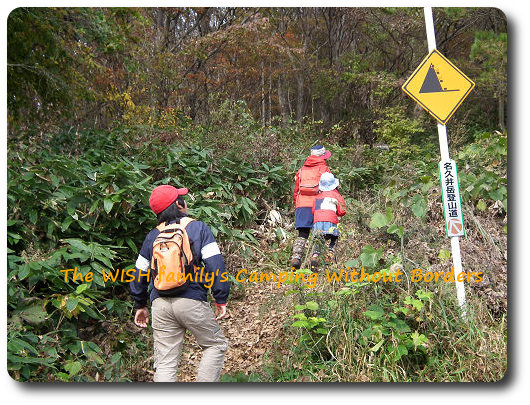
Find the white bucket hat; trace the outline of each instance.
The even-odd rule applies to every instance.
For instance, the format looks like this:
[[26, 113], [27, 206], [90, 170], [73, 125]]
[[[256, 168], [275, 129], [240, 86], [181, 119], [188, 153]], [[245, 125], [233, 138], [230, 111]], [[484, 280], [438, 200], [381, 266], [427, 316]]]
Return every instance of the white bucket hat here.
[[319, 190], [324, 191], [330, 191], [336, 188], [339, 184], [339, 180], [335, 178], [333, 174], [328, 172], [324, 172], [321, 176], [319, 183]]

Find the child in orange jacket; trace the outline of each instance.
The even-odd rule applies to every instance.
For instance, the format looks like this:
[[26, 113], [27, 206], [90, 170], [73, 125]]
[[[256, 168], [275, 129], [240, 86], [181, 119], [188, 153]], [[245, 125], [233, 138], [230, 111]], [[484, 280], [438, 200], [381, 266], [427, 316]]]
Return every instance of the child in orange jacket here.
[[346, 211], [344, 199], [337, 190], [339, 182], [332, 173], [326, 172], [321, 175], [319, 186], [320, 193], [316, 196], [313, 208], [313, 214], [314, 220], [313, 227], [313, 231], [322, 238], [321, 241], [317, 240], [313, 251], [313, 255], [311, 261], [311, 268], [314, 272], [318, 266], [318, 261], [321, 251], [320, 252], [321, 243], [325, 244], [329, 241], [328, 253], [326, 258], [326, 262], [330, 262], [333, 258], [334, 248], [339, 236], [339, 231], [337, 226], [339, 222], [339, 218], [345, 215]]

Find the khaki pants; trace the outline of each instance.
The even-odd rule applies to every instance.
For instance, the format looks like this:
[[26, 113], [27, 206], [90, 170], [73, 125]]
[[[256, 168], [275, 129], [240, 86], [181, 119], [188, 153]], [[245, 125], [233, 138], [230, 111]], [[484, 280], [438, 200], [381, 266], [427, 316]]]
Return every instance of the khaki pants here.
[[219, 380], [228, 343], [222, 332], [209, 303], [192, 299], [176, 297], [161, 297], [154, 300], [152, 304], [152, 324], [154, 340], [155, 382], [175, 382], [177, 378], [178, 363], [180, 358], [181, 348], [186, 329], [192, 333], [203, 350], [202, 358], [197, 372], [196, 381], [205, 382], [214, 382]]

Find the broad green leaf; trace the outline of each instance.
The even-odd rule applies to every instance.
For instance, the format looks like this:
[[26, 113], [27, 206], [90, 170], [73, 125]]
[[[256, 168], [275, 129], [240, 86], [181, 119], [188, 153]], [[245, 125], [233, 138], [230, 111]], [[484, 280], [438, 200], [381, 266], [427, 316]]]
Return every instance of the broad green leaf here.
[[352, 260], [348, 260], [344, 265], [345, 268], [357, 268], [359, 265], [359, 260], [357, 259], [350, 259]]
[[82, 364], [78, 361], [73, 361], [75, 362], [65, 364], [64, 368], [69, 374], [71, 376], [77, 375], [82, 368]]
[[79, 251], [91, 253], [91, 250], [82, 240], [78, 239], [77, 239], [72, 238], [64, 240], [68, 243], [74, 248]]
[[364, 312], [363, 313], [363, 314], [372, 320], [376, 320], [381, 319], [383, 314], [376, 311], [373, 311], [369, 310]]
[[23, 280], [28, 276], [30, 272], [30, 268], [29, 264], [26, 263], [20, 267], [20, 269], [18, 272], [18, 278], [19, 280]]
[[122, 357], [122, 353], [121, 352], [117, 352], [113, 354], [110, 361], [112, 363], [110, 364], [115, 364], [119, 361], [120, 361]]
[[104, 210], [105, 210], [107, 214], [111, 211], [114, 204], [114, 202], [109, 198], [104, 198], [104, 202], [103, 200], [104, 206]]
[[25, 357], [14, 355], [8, 353], [7, 357], [8, 363], [10, 362], [14, 363], [31, 364], [38, 364], [43, 365], [50, 366], [58, 359], [56, 358], [51, 358], [29, 357]]
[[98, 353], [102, 353], [102, 349], [94, 342], [90, 341], [87, 341], [83, 343], [89, 348], [89, 349], [93, 351]]
[[418, 311], [421, 311], [424, 305], [423, 304], [420, 300], [412, 298], [413, 297], [407, 296], [404, 301], [405, 304], [410, 305]]
[[410, 335], [411, 338], [413, 342], [415, 349], [419, 346], [423, 346], [424, 344], [428, 342], [428, 338], [423, 334], [420, 334], [416, 331]]
[[416, 296], [420, 299], [426, 301], [430, 301], [433, 297], [433, 293], [429, 291], [422, 290], [418, 290], [417, 292], [416, 290]]
[[87, 358], [91, 361], [99, 365], [104, 364], [104, 363], [103, 359], [95, 352], [91, 351], [86, 353]]
[[374, 304], [375, 305], [371, 305], [367, 311], [363, 312], [363, 316], [364, 315], [373, 320], [377, 320], [383, 318], [384, 314], [384, 312], [383, 308], [379, 306]]
[[83, 292], [89, 287], [88, 284], [84, 283], [80, 285], [76, 288], [76, 294], [81, 294]]
[[15, 337], [11, 337], [8, 341], [7, 348], [8, 346], [8, 351], [10, 351], [18, 353], [23, 350], [27, 350], [33, 354], [37, 356], [39, 355], [38, 351], [31, 345], [27, 342], [21, 339]]
[[393, 223], [395, 224], [391, 224], [387, 229], [387, 233], [389, 234], [396, 233], [398, 231], [398, 227], [397, 224]]
[[88, 231], [89, 231], [91, 227], [83, 221], [80, 220], [77, 222], [78, 224], [83, 230]]
[[336, 292], [336, 295], [345, 295], [345, 296], [354, 294], [354, 292], [349, 288], [341, 288], [340, 290]]
[[327, 303], [330, 309], [333, 309], [337, 307], [338, 303], [338, 301], [336, 300], [328, 300]]
[[378, 351], [383, 344], [384, 343], [384, 339], [381, 339], [378, 343], [368, 350], [374, 352]]
[[51, 239], [53, 238], [54, 230], [56, 227], [55, 223], [53, 221], [49, 221], [47, 227], [47, 229], [46, 236]]
[[394, 217], [391, 207], [387, 207], [386, 210], [386, 214], [385, 216], [388, 224], [389, 224], [393, 221]]
[[380, 228], [388, 225], [388, 217], [383, 214], [379, 212], [377, 212], [372, 215], [371, 220], [369, 225], [371, 229], [378, 228]]
[[449, 250], [442, 248], [439, 253], [438, 257], [444, 262], [450, 259], [451, 257], [451, 253]]
[[412, 208], [413, 214], [417, 217], [421, 218], [425, 216], [427, 212], [427, 205], [424, 199], [420, 199], [414, 203], [411, 208]]
[[403, 226], [399, 226], [396, 224], [391, 224], [387, 229], [387, 233], [390, 234], [396, 234], [400, 237], [403, 237], [404, 231], [404, 230]]
[[317, 302], [313, 301], [310, 301], [305, 304], [306, 305], [308, 309], [313, 310], [318, 310], [319, 306]]
[[73, 216], [75, 214], [77, 205], [77, 201], [75, 200], [70, 200], [67, 205], [67, 213], [71, 216]]
[[32, 224], [35, 224], [37, 221], [37, 211], [33, 209], [29, 211], [29, 219]]
[[401, 358], [403, 356], [408, 354], [408, 351], [405, 345], [401, 344], [399, 344], [393, 351], [395, 361], [399, 361]]
[[476, 207], [479, 211], [485, 211], [487, 208], [485, 201], [482, 199], [480, 199], [477, 204]]
[[296, 270], [295, 274], [312, 274], [312, 271], [310, 269], [304, 268], [305, 269], [300, 269]]
[[359, 257], [361, 261], [363, 266], [366, 267], [372, 268], [376, 267], [383, 254], [383, 249], [381, 248], [376, 250], [370, 245], [366, 245], [363, 249], [362, 253]]
[[97, 201], [96, 199], [92, 204], [89, 211], [89, 214], [92, 214], [96, 209], [99, 203], [98, 199]]
[[94, 319], [103, 320], [106, 318], [101, 314], [102, 313], [96, 312], [91, 306], [87, 306], [84, 308], [84, 312], [90, 317]]
[[126, 238], [125, 241], [126, 243], [131, 249], [135, 254], [138, 254], [138, 250], [137, 247], [134, 242], [131, 238]]
[[42, 322], [46, 320], [47, 314], [43, 308], [41, 304], [34, 304], [19, 310], [14, 311], [13, 315], [17, 315], [25, 321], [31, 324], [37, 324]]
[[61, 228], [61, 232], [63, 232], [67, 230], [73, 221], [74, 220], [71, 216], [67, 216], [63, 222], [62, 221]]
[[400, 333], [406, 333], [410, 332], [410, 328], [405, 321], [404, 321], [400, 319], [392, 319], [392, 320], [388, 322], [388, 326]]
[[292, 327], [302, 327], [306, 328], [310, 326], [310, 323], [308, 321], [304, 320], [298, 320], [291, 324]]
[[407, 315], [409, 312], [409, 308], [405, 307], [401, 307], [401, 306], [396, 308], [395, 307], [394, 312], [400, 312], [404, 314], [405, 315]]
[[66, 302], [66, 307], [69, 312], [73, 312], [76, 309], [79, 302], [79, 301], [77, 298], [73, 297], [68, 297], [67, 301]]
[[430, 181], [431, 177], [431, 176], [426, 175], [424, 176], [420, 176], [420, 180], [424, 183], [428, 183]]
[[307, 320], [306, 314], [305, 316], [303, 313], [299, 313], [294, 315], [293, 314], [293, 318], [300, 320]]

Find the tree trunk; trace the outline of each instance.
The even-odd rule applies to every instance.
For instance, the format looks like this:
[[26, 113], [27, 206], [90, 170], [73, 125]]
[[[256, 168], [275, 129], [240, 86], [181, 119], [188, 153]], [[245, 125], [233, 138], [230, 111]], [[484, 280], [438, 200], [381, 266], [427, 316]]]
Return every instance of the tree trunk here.
[[504, 112], [505, 106], [504, 101], [504, 97], [505, 96], [501, 95], [498, 100], [498, 123], [499, 127], [503, 132], [505, 129], [505, 121]]
[[268, 112], [267, 121], [268, 125], [271, 125], [272, 115], [272, 76], [271, 71], [272, 73], [272, 68], [270, 64], [269, 67], [269, 82], [268, 101]]
[[262, 125], [264, 126], [266, 125], [266, 121], [265, 94], [265, 76], [264, 63], [262, 60], [261, 65], [261, 115]]
[[282, 78], [280, 75], [278, 78], [278, 98], [280, 109], [282, 126], [285, 127], [287, 124], [289, 119], [285, 97], [284, 92], [282, 88]]
[[288, 82], [287, 85], [287, 106], [288, 104], [289, 117], [292, 117], [292, 107], [290, 93], [290, 87]]
[[296, 118], [299, 122], [303, 119], [304, 111], [304, 82], [303, 71], [301, 71], [296, 75], [297, 87], [297, 91], [296, 114]]

